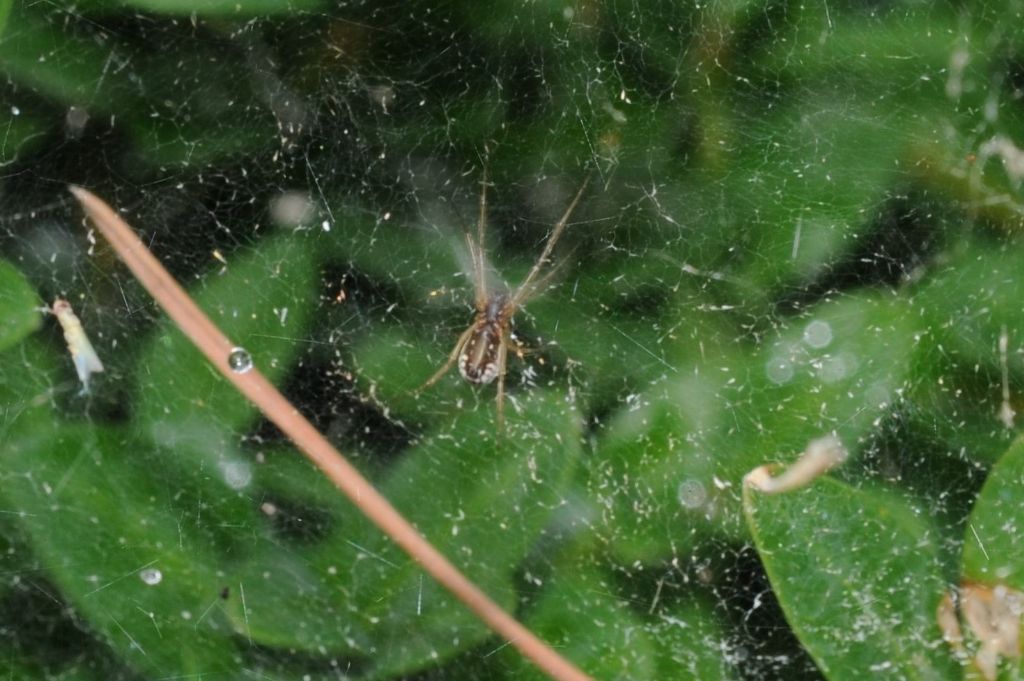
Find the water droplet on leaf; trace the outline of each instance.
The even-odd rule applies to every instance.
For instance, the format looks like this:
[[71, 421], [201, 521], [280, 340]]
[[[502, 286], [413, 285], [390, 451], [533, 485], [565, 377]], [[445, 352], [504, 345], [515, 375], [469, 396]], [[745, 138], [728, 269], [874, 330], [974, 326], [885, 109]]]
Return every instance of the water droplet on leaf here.
[[140, 571], [139, 574], [140, 579], [146, 584], [151, 586], [159, 584], [162, 580], [162, 573], [159, 569], [153, 568], [148, 568]]
[[804, 342], [810, 347], [820, 349], [829, 345], [833, 338], [833, 332], [829, 323], [820, 320], [816, 320], [809, 323], [804, 330], [803, 337]]
[[237, 373], [245, 373], [252, 369], [253, 365], [252, 357], [245, 348], [235, 347], [228, 356], [228, 363], [230, 368]]
[[688, 479], [679, 484], [677, 491], [677, 497], [682, 506], [688, 509], [697, 509], [704, 505], [707, 500], [707, 493], [704, 487], [698, 480]]

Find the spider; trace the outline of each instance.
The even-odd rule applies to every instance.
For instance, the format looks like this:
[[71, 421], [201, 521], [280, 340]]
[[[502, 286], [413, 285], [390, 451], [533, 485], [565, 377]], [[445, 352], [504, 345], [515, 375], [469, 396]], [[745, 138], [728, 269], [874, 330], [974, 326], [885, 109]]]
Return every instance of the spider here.
[[539, 257], [520, 285], [511, 292], [506, 289], [491, 291], [488, 286], [484, 242], [487, 217], [487, 172], [485, 168], [482, 176], [476, 239], [467, 231], [466, 239], [472, 263], [475, 291], [475, 316], [471, 325], [462, 333], [444, 364], [415, 393], [419, 393], [435, 384], [457, 363], [460, 375], [470, 383], [486, 385], [498, 379], [496, 400], [498, 429], [502, 430], [504, 422], [504, 391], [507, 351], [511, 341], [510, 326], [514, 313], [548, 281], [554, 270], [535, 283], [536, 278], [549, 258], [587, 186], [590, 178], [585, 179], [563, 215], [553, 228]]

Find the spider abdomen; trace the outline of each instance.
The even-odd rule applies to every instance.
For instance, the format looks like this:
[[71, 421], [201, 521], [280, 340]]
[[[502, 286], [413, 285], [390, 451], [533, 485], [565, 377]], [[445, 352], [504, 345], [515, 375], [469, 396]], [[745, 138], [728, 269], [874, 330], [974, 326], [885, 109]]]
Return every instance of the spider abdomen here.
[[499, 357], [502, 334], [501, 324], [496, 320], [481, 316], [476, 322], [460, 353], [458, 360], [458, 366], [460, 373], [464, 379], [470, 382], [480, 384], [488, 384], [496, 378], [499, 372]]

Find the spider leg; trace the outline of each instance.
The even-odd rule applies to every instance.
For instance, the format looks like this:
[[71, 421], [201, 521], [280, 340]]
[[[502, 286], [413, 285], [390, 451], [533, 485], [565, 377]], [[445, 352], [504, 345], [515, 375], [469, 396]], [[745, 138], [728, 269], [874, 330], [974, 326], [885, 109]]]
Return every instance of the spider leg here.
[[589, 175], [583, 183], [562, 217], [554, 227], [540, 256], [515, 293], [510, 301], [514, 308], [519, 306], [531, 289], [531, 284], [541, 269], [548, 260], [553, 249], [565, 228], [571, 215], [579, 202], [589, 182]]
[[547, 288], [559, 273], [563, 271], [567, 263], [571, 261], [572, 254], [576, 251], [575, 247], [570, 253], [563, 257], [559, 264], [552, 268], [527, 288], [523, 288], [521, 292], [517, 289], [517, 301], [516, 305], [520, 307], [537, 294]]
[[537, 347], [528, 346], [517, 338], [512, 341], [514, 346], [513, 353], [521, 360], [525, 360], [526, 356], [541, 353], [544, 351], [542, 347], [537, 346]]
[[534, 351], [530, 348], [529, 348], [516, 337], [514, 335], [510, 330], [507, 336], [507, 345], [514, 345], [513, 353], [520, 359], [524, 358], [525, 353]]
[[477, 306], [479, 310], [485, 305], [489, 297], [487, 286], [487, 276], [484, 252], [487, 217], [487, 195], [488, 175], [487, 162], [485, 159], [481, 182], [481, 192], [479, 202], [479, 214], [477, 226], [477, 235], [475, 243], [468, 232], [467, 239], [473, 263], [475, 281]]
[[448, 372], [458, 359], [461, 352], [471, 334], [475, 328], [475, 323], [465, 330], [457, 341], [451, 353], [443, 365], [423, 384], [412, 393], [416, 395], [435, 384]]
[[478, 247], [471, 234], [467, 233], [466, 238], [467, 245], [470, 255], [472, 261], [475, 292], [475, 306], [477, 310], [482, 310], [486, 306], [489, 294], [488, 293], [486, 283], [486, 275], [483, 269], [483, 253], [482, 248]]
[[508, 336], [507, 331], [502, 338], [498, 348], [498, 380], [496, 400], [497, 420], [497, 429], [498, 433], [502, 433], [504, 428], [504, 410], [506, 363], [507, 356]]

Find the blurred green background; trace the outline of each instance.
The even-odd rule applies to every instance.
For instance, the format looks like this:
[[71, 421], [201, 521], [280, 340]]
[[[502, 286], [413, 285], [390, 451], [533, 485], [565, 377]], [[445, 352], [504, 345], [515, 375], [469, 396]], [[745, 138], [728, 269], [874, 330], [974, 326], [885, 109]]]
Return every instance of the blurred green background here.
[[[67, 184], [83, 185], [115, 205], [203, 308], [432, 541], [494, 598], [596, 679], [1020, 679], [1016, 658], [984, 673], [974, 662], [979, 643], [969, 631], [960, 651], [944, 642], [935, 614], [943, 595], [967, 581], [1004, 594], [1024, 590], [1023, 447], [1014, 445], [1024, 401], [1024, 201], [1024, 5], [1019, 2], [456, 2], [87, 0], [71, 3], [0, 1], [0, 670], [10, 679], [534, 679], [540, 674], [451, 599], [345, 501], [184, 340], [73, 205]], [[410, 393], [442, 364], [474, 312], [463, 234], [475, 229], [483, 168], [489, 169], [487, 253], [497, 285], [517, 286], [585, 177], [591, 181], [556, 252], [551, 283], [514, 318], [523, 357], [510, 356], [505, 432], [498, 433], [493, 386], [470, 386], [454, 371], [420, 396]], [[742, 493], [742, 475], [764, 462], [793, 462], [811, 439], [839, 436], [851, 459], [828, 478], [779, 498]], [[70, 299], [106, 367], [83, 395], [57, 323], [39, 309], [59, 296]]]

